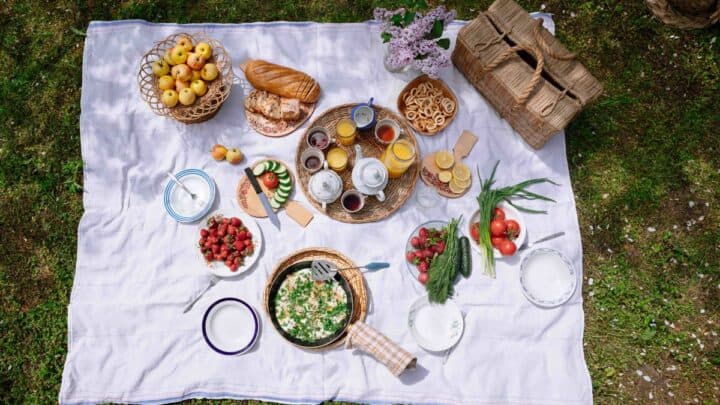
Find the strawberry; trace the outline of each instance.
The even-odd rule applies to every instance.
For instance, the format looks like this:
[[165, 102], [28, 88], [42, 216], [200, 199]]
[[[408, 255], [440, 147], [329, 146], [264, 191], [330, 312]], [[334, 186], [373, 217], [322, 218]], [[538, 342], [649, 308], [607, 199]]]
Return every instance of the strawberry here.
[[214, 256], [212, 252], [208, 252], [205, 256], [205, 259], [209, 262], [213, 261], [214, 260]]
[[200, 231], [201, 237], [205, 238], [209, 236], [209, 231], [207, 229], [203, 229]]
[[252, 241], [251, 239], [247, 239], [243, 241], [245, 245], [246, 246], [250, 246], [252, 245]]
[[230, 271], [235, 272], [237, 271], [239, 266], [235, 264], [232, 265], [228, 267], [230, 267]]
[[238, 218], [236, 217], [232, 217], [231, 219], [231, 223], [234, 227], [238, 227], [242, 225], [242, 221]]
[[238, 240], [233, 243], [233, 248], [234, 246], [235, 250], [239, 251], [243, 250], [245, 246], [243, 242], [244, 241]]

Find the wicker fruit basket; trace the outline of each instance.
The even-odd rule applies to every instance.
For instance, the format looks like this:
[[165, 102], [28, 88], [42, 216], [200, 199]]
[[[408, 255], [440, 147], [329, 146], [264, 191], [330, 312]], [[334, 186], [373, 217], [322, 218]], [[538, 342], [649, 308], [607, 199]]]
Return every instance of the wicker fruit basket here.
[[646, 0], [646, 5], [654, 15], [666, 24], [683, 29], [698, 29], [705, 28], [720, 22], [720, 0]]
[[[153, 47], [143, 57], [141, 61], [137, 79], [141, 95], [155, 113], [162, 116], [170, 117], [187, 124], [203, 122], [213, 117], [220, 108], [225, 100], [229, 97], [234, 76], [230, 56], [223, 46], [217, 41], [201, 33], [190, 34], [186, 33], [178, 33], [170, 36], [161, 41], [155, 43]], [[153, 73], [151, 65], [154, 61], [162, 59], [166, 50], [174, 47], [181, 37], [189, 37], [193, 43], [206, 42], [212, 47], [212, 55], [206, 63], [213, 63], [217, 66], [219, 73], [218, 77], [207, 84], [207, 93], [197, 99], [192, 105], [184, 106], [179, 104], [171, 108], [164, 105], [161, 101], [162, 90], [158, 86], [158, 77]]]

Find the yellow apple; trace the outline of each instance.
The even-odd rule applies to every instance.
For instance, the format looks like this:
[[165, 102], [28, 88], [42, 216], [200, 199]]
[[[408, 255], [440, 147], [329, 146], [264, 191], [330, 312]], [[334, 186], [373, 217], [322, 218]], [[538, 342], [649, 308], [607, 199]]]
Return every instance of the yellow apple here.
[[192, 89], [188, 88], [183, 88], [179, 93], [179, 99], [180, 103], [186, 106], [189, 105], [193, 104], [195, 102], [196, 96]]
[[184, 48], [187, 52], [191, 51], [193, 47], [192, 41], [189, 37], [183, 36], [177, 41], [176, 46], [176, 47], [180, 47]]
[[192, 73], [191, 82], [197, 80], [201, 80], [201, 72], [198, 70], [192, 70]]
[[158, 80], [158, 86], [161, 90], [165, 90], [172, 89], [175, 87], [175, 79], [174, 79], [169, 75], [163, 75], [165, 76], [161, 76]]
[[207, 43], [203, 42], [199, 42], [195, 47], [195, 52], [200, 54], [202, 56], [207, 60], [212, 56], [212, 47]]
[[154, 74], [159, 77], [165, 75], [167, 75], [170, 69], [170, 65], [165, 62], [163, 59], [156, 61], [151, 64], [151, 67]]
[[169, 89], [163, 92], [161, 99], [162, 103], [168, 107], [174, 107], [178, 102], [179, 98], [178, 94], [175, 90]]
[[201, 71], [201, 76], [203, 80], [210, 81], [214, 80], [217, 76], [218, 76], [219, 72], [215, 64], [210, 63], [206, 63], [203, 67]]
[[196, 70], [201, 70], [204, 65], [206, 61], [206, 59], [197, 53], [196, 52], [193, 52], [189, 53], [187, 58], [186, 63], [191, 69]]
[[203, 96], [207, 91], [207, 87], [204, 81], [202, 80], [196, 80], [191, 82], [190, 86], [194, 93], [198, 96]]
[[190, 83], [186, 81], [176, 80], [175, 79], [174, 88], [178, 93], [182, 90], [190, 87]]
[[227, 151], [226, 156], [226, 160], [230, 163], [234, 165], [235, 165], [241, 162], [243, 158], [243, 155], [241, 151], [237, 148], [231, 148]]
[[185, 81], [189, 81], [192, 77], [192, 73], [190, 67], [185, 64], [178, 64], [171, 69], [171, 75], [177, 80]]
[[177, 46], [172, 49], [170, 57], [175, 65], [182, 64], [186, 61], [188, 53], [183, 47], [182, 47]]
[[211, 154], [213, 158], [217, 161], [221, 161], [225, 159], [227, 152], [227, 147], [226, 149], [223, 145], [217, 144], [216, 144], [212, 147], [211, 152]]
[[175, 64], [172, 59], [171, 54], [172, 49], [167, 49], [163, 56], [163, 60], [170, 65], [175, 65]]

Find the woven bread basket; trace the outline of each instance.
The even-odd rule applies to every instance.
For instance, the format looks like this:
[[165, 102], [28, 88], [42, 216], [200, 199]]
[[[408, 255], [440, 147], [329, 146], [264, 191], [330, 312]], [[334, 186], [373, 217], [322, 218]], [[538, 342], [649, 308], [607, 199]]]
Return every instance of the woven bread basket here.
[[720, 0], [646, 0], [646, 5], [654, 15], [664, 23], [682, 29], [699, 29], [708, 27], [720, 21]]
[[[153, 47], [142, 58], [137, 78], [141, 96], [155, 113], [162, 116], [170, 117], [187, 124], [203, 122], [213, 117], [225, 100], [229, 97], [234, 77], [229, 54], [219, 42], [200, 33], [191, 34], [185, 33], [178, 33], [170, 36], [161, 41], [155, 43]], [[162, 59], [166, 50], [174, 47], [181, 37], [189, 37], [193, 43], [206, 42], [212, 47], [212, 56], [206, 63], [215, 63], [220, 73], [217, 78], [207, 84], [208, 89], [206, 94], [197, 98], [193, 105], [185, 106], [179, 104], [171, 108], [167, 107], [161, 101], [162, 91], [158, 86], [158, 78], [152, 71], [151, 64], [155, 61]]]

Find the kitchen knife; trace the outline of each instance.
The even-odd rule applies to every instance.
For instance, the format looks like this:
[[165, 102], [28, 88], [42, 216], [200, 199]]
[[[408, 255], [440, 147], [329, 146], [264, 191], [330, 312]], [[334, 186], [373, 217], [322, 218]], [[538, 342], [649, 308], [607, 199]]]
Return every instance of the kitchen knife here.
[[253, 188], [261, 202], [266, 213], [268, 217], [275, 227], [279, 230], [281, 229], [280, 223], [278, 218], [275, 212], [271, 206], [265, 194], [259, 184], [255, 176], [250, 168], [246, 167], [244, 170]]

